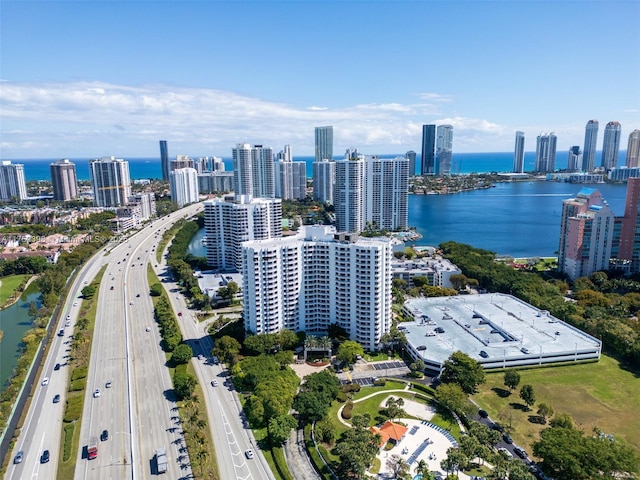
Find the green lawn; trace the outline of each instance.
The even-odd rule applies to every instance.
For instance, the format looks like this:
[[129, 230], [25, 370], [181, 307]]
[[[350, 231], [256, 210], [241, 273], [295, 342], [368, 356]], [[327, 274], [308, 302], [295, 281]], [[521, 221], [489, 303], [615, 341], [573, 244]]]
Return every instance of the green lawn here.
[[25, 275], [13, 275], [5, 277], [0, 278], [1, 285], [0, 288], [0, 305], [3, 305], [13, 294], [18, 287], [32, 275], [27, 274]]
[[[487, 381], [473, 397], [480, 407], [488, 411], [492, 419], [497, 420], [506, 425], [511, 424], [511, 433], [516, 443], [523, 445], [531, 453], [531, 444], [539, 438], [539, 433], [545, 426], [529, 422], [528, 417], [535, 414], [539, 402], [545, 402], [552, 406], [555, 413], [569, 413], [574, 419], [575, 423], [589, 434], [595, 426], [607, 433], [613, 434], [640, 451], [640, 378], [632, 372], [625, 370], [615, 359], [603, 355], [598, 363], [584, 364], [525, 370], [520, 370], [521, 379], [519, 387], [507, 397], [501, 397], [499, 393], [507, 389], [503, 384], [503, 373], [487, 373]], [[522, 411], [519, 390], [523, 384], [531, 384], [534, 388], [536, 403], [531, 412]]]

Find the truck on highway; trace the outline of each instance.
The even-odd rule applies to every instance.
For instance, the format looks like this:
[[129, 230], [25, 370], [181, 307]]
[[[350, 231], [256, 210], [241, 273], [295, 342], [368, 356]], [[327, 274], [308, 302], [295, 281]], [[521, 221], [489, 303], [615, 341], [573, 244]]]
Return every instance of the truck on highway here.
[[90, 438], [89, 443], [87, 449], [88, 454], [88, 458], [89, 460], [94, 459], [98, 456], [98, 441], [96, 436]]
[[156, 455], [157, 472], [158, 474], [162, 473], [166, 473], [168, 464], [167, 463], [167, 459], [166, 452], [165, 448], [157, 448], [155, 457]]

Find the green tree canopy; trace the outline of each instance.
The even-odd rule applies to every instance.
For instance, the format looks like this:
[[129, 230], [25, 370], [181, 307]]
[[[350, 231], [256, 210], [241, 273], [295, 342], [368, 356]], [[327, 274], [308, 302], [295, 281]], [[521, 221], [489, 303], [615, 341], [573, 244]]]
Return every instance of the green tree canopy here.
[[336, 356], [337, 359], [346, 363], [349, 364], [355, 363], [358, 355], [362, 356], [364, 353], [363, 347], [355, 341], [347, 340], [342, 343], [339, 347]]
[[220, 360], [229, 365], [232, 365], [236, 357], [240, 351], [241, 346], [239, 342], [234, 338], [230, 336], [224, 336], [217, 340], [216, 339], [215, 345], [212, 351], [212, 354], [218, 357]]
[[188, 345], [183, 343], [177, 346], [173, 351], [171, 358], [171, 360], [174, 365], [178, 365], [185, 364], [189, 362], [193, 356], [193, 352], [192, 348]]
[[195, 378], [191, 375], [185, 372], [180, 371], [176, 370], [173, 377], [174, 391], [178, 398], [181, 399], [189, 398], [192, 394], [195, 388], [197, 382]]
[[477, 386], [485, 382], [485, 373], [480, 363], [470, 357], [466, 354], [460, 351], [455, 351], [444, 364], [443, 371], [440, 376], [442, 382], [447, 383], [457, 383], [465, 393], [472, 394], [476, 392]]
[[520, 374], [514, 369], [507, 369], [504, 374], [504, 385], [508, 387], [511, 391], [516, 388], [520, 382]]
[[521, 387], [520, 393], [520, 397], [525, 403], [529, 408], [535, 404], [535, 395], [534, 390], [532, 385], [526, 384]]

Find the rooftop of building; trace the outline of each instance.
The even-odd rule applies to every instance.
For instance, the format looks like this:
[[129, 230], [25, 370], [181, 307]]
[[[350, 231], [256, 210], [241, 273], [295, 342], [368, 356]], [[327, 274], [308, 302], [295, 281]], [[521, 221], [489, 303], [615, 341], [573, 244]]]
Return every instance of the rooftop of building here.
[[[405, 302], [405, 308], [412, 313], [416, 321], [401, 324], [409, 343], [419, 350], [423, 358], [442, 363], [454, 352], [460, 350], [480, 362], [517, 357], [578, 352], [598, 346], [599, 340], [552, 316], [546, 311], [538, 309], [511, 295], [492, 293], [486, 294], [414, 299]], [[443, 329], [444, 333], [435, 333], [436, 328]]]

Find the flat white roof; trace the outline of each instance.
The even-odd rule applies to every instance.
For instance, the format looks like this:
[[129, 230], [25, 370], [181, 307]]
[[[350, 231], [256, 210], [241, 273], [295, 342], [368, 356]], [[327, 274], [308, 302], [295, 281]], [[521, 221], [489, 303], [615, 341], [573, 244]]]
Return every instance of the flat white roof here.
[[[600, 352], [600, 342], [593, 337], [537, 308], [510, 295], [491, 293], [486, 294], [414, 299], [406, 301], [405, 307], [415, 318], [415, 322], [406, 322], [399, 325], [404, 331], [409, 343], [423, 358], [429, 364], [442, 364], [454, 352], [459, 350], [482, 363], [488, 368], [498, 368], [514, 361], [519, 364], [536, 364], [539, 357], [541, 364], [553, 361], [569, 361], [574, 354], [576, 359], [580, 359], [580, 353], [592, 356], [594, 351]], [[445, 333], [432, 334], [439, 326]], [[486, 356], [480, 356], [481, 351], [486, 352]]]

